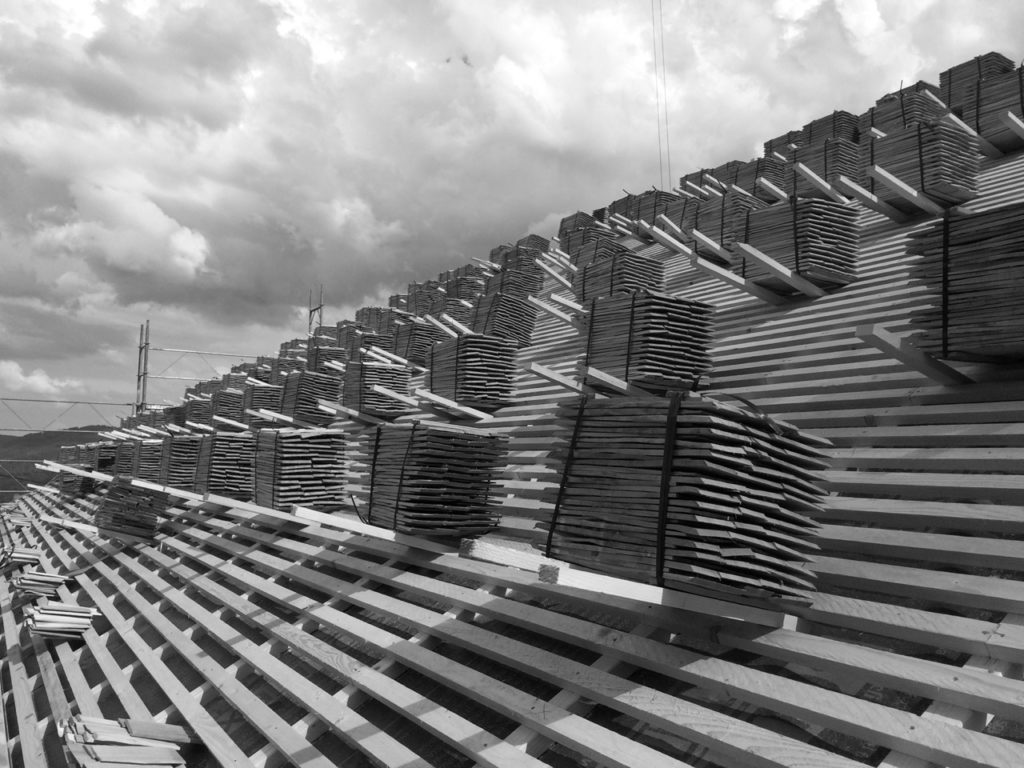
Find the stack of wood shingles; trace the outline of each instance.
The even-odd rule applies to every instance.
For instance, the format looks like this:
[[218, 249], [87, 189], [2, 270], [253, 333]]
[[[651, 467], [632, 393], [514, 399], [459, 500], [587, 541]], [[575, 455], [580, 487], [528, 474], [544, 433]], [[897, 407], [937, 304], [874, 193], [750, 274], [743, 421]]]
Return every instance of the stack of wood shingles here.
[[381, 418], [396, 418], [412, 411], [411, 407], [387, 395], [374, 391], [374, 386], [378, 385], [403, 395], [408, 395], [410, 380], [410, 370], [404, 366], [366, 360], [349, 362], [343, 376], [342, 397], [342, 404], [347, 407], [366, 414]]
[[1024, 140], [1003, 121], [1003, 117], [1008, 111], [1019, 119], [1024, 119], [1024, 68], [1017, 68], [1007, 72], [992, 75], [976, 81], [969, 91], [963, 106], [964, 121], [982, 136], [1004, 152], [1014, 151], [1024, 146]]
[[159, 515], [169, 507], [169, 497], [164, 493], [147, 489], [138, 488], [132, 485], [130, 478], [116, 477], [109, 486], [106, 494], [94, 513], [94, 523], [102, 534], [115, 538], [128, 537], [150, 541], [154, 538], [159, 522]]
[[1014, 62], [1007, 57], [997, 52], [989, 52], [956, 65], [940, 73], [939, 90], [942, 101], [959, 117], [970, 120], [976, 116], [977, 87], [980, 82], [987, 79], [1013, 72], [1015, 68]]
[[211, 493], [243, 501], [251, 500], [253, 493], [255, 454], [255, 436], [251, 433], [233, 433], [219, 432], [202, 436], [200, 447], [195, 483], [195, 491], [202, 494]]
[[163, 438], [159, 482], [171, 487], [190, 491], [194, 489], [199, 457], [202, 435], [193, 434], [191, 435], [176, 435]]
[[391, 352], [417, 365], [426, 366], [433, 344], [450, 337], [435, 326], [417, 318], [396, 327]]
[[1024, 204], [1014, 204], [967, 216], [953, 216], [936, 222], [913, 236], [908, 252], [922, 257], [915, 275], [932, 288], [936, 298], [932, 303], [917, 310], [912, 317], [913, 326], [923, 332], [915, 341], [918, 347], [937, 356], [951, 359], [1005, 361], [1024, 359], [1024, 304], [1020, 301], [1024, 291]]
[[871, 176], [867, 170], [876, 164], [914, 189], [943, 205], [950, 206], [969, 201], [977, 195], [977, 179], [979, 168], [978, 139], [947, 121], [918, 121], [904, 128], [897, 129], [880, 138], [867, 137], [861, 144], [862, 182], [883, 201], [908, 212], [919, 211], [914, 205]]
[[211, 401], [212, 415], [238, 422], [244, 422], [244, 390], [234, 388], [225, 388], [213, 394]]
[[341, 381], [340, 374], [326, 374], [309, 371], [299, 371], [291, 374], [285, 379], [282, 401], [282, 413], [303, 423], [318, 426], [326, 426], [330, 421], [330, 416], [318, 408], [318, 400], [325, 400], [329, 402], [337, 402], [341, 394]]
[[557, 505], [550, 525], [547, 555], [604, 573], [675, 588], [726, 594], [736, 598], [802, 597], [813, 584], [805, 565], [818, 527], [812, 519], [821, 512], [823, 495], [817, 474], [827, 466], [822, 441], [763, 415], [706, 398], [674, 396], [670, 398], [613, 397], [563, 405], [560, 414], [573, 431], [570, 446], [559, 454], [565, 464], [562, 483], [551, 499]]
[[[789, 269], [820, 286], [830, 288], [848, 284], [856, 279], [856, 260], [859, 240], [856, 209], [830, 200], [797, 198], [750, 213], [745, 229], [744, 241]], [[732, 268], [747, 279], [781, 292], [790, 291], [790, 287], [771, 275], [764, 267], [750, 259], [738, 259]]]
[[492, 482], [506, 454], [504, 437], [477, 430], [456, 428], [438, 424], [383, 424], [376, 428], [373, 440], [370, 478], [369, 523], [404, 533], [429, 536], [458, 537], [481, 535], [493, 529], [498, 523], [498, 514], [490, 507]]
[[345, 433], [341, 430], [328, 430], [263, 429], [259, 432], [256, 439], [255, 472], [255, 503], [283, 511], [293, 505], [324, 509], [338, 508], [341, 504], [344, 496], [343, 474]]
[[271, 420], [251, 415], [248, 411], [268, 410], [277, 413], [281, 411], [283, 395], [283, 387], [278, 385], [258, 384], [250, 382], [245, 387], [243, 391], [244, 421], [252, 430], [273, 426], [275, 422]]
[[582, 363], [584, 377], [588, 366], [647, 389], [689, 389], [698, 378], [712, 369], [709, 348], [713, 326], [713, 307], [703, 303], [648, 291], [638, 291], [599, 297], [590, 302], [587, 314], [587, 341]]
[[428, 365], [429, 371], [427, 380], [429, 389], [438, 395], [479, 410], [492, 411], [510, 404], [516, 371], [515, 360], [517, 349], [513, 341], [499, 337], [482, 335], [465, 335], [443, 341], [432, 348]]
[[111, 720], [75, 715], [62, 724], [66, 752], [70, 755], [72, 768], [96, 768], [132, 765], [152, 766], [162, 768], [183, 768], [205, 758], [200, 756], [205, 750], [199, 737], [191, 730], [180, 726], [130, 719]]

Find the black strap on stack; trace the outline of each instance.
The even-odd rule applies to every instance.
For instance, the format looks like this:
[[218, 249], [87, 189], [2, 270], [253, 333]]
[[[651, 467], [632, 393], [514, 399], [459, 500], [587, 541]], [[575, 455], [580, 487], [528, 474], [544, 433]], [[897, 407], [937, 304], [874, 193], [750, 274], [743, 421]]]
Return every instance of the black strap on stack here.
[[412, 449], [416, 432], [419, 422], [413, 422], [412, 426], [410, 430], [405, 452], [402, 462], [396, 492], [395, 508], [393, 511], [393, 522], [392, 529], [397, 530], [397, 516], [398, 508], [402, 501], [402, 493], [406, 472], [407, 465]]
[[949, 283], [950, 261], [949, 256], [950, 234], [950, 217], [947, 211], [942, 220], [942, 251], [941, 274], [941, 312], [942, 326], [941, 341], [942, 357], [947, 359], [949, 352], [949, 306], [950, 302], [949, 291]]
[[668, 512], [672, 481], [674, 457], [677, 435], [678, 414], [684, 394], [674, 390], [668, 398], [668, 410], [666, 416], [666, 423], [660, 486], [656, 541], [656, 553], [655, 576], [658, 587], [664, 587], [665, 543], [668, 519]]
[[794, 271], [799, 274], [800, 272], [800, 253], [798, 231], [798, 217], [799, 201], [795, 198], [791, 198], [790, 202], [791, 222], [794, 256]]
[[579, 398], [577, 413], [571, 438], [569, 443], [564, 466], [555, 505], [550, 522], [545, 548], [545, 556], [550, 557], [553, 539], [568, 483], [568, 479], [570, 474], [581, 429], [586, 406], [592, 399], [592, 395], [581, 394]]
[[632, 356], [634, 329], [635, 313], [638, 291], [633, 290], [631, 294], [630, 312], [626, 344], [626, 361], [624, 379], [628, 382], [629, 378]]
[[373, 513], [373, 506], [374, 490], [376, 486], [376, 468], [379, 451], [381, 428], [383, 428], [379, 425], [375, 428], [373, 452], [371, 463], [370, 478], [370, 489], [367, 514], [368, 518], [372, 519]]
[[926, 193], [925, 168], [925, 161], [923, 149], [922, 123], [918, 123], [916, 127], [917, 149], [919, 168], [919, 189], [922, 193]]

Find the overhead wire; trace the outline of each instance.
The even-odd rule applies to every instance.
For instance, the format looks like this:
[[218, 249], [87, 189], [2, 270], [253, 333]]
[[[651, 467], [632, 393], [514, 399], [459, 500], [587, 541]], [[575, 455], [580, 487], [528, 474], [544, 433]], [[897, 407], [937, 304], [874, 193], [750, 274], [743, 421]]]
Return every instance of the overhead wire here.
[[657, 30], [655, 8], [655, 0], [651, 0], [652, 58], [654, 66], [654, 80], [656, 104], [656, 119], [658, 146], [659, 172], [659, 182], [663, 188], [665, 184], [662, 135], [661, 130], [662, 123], [661, 97], [658, 74], [657, 35]]

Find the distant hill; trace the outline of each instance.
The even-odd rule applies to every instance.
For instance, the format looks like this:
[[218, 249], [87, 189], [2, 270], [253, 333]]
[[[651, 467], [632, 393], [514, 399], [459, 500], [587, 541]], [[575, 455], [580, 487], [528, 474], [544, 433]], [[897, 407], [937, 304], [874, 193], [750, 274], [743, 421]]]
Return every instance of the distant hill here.
[[89, 425], [75, 428], [86, 432], [39, 432], [16, 436], [0, 434], [0, 503], [11, 500], [12, 494], [5, 491], [20, 490], [29, 483], [44, 484], [53, 478], [53, 474], [36, 469], [33, 463], [45, 459], [59, 460], [59, 446], [93, 442], [99, 439], [98, 432], [110, 430], [108, 425]]

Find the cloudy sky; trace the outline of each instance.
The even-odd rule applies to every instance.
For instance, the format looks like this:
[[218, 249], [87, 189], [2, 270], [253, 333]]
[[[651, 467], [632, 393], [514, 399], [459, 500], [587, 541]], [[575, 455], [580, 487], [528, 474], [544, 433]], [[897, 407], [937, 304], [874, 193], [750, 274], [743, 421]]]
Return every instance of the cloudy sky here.
[[[154, 346], [258, 354], [275, 352], [280, 341], [305, 334], [308, 292], [324, 284], [329, 322], [351, 316], [356, 307], [384, 303], [388, 295], [529, 232], [552, 235], [562, 215], [603, 205], [623, 193], [665, 185], [687, 171], [757, 155], [762, 141], [838, 108], [860, 113], [885, 93], [921, 78], [937, 83], [939, 71], [990, 49], [1020, 59], [1024, 3], [1012, 0], [661, 0], [659, 36], [652, 36], [652, 0], [36, 0], [0, 2], [0, 396], [130, 402], [134, 397], [138, 326], [149, 318]], [[232, 360], [158, 353], [151, 358], [151, 372], [208, 378]], [[43, 426], [61, 413], [54, 408], [13, 413], [0, 401], [0, 427]], [[654, 47], [663, 31], [668, 130], [658, 116]], [[153, 382], [151, 401], [177, 400], [186, 382]], [[79, 406], [55, 422], [62, 425], [97, 422], [97, 413]]]

